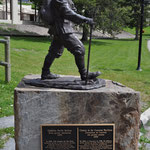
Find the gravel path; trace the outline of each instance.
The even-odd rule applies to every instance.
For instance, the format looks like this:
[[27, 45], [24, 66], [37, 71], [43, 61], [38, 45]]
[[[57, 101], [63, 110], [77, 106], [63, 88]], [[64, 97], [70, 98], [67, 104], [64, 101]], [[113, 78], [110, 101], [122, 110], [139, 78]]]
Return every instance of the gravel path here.
[[[48, 28], [42, 26], [36, 25], [13, 25], [9, 24], [5, 25], [4, 24], [0, 24], [0, 28], [3, 28], [4, 30], [3, 32], [1, 29], [0, 34], [7, 34], [5, 33], [10, 34], [8, 33], [21, 35], [23, 34], [26, 35], [39, 35], [46, 36], [50, 35], [46, 32], [48, 32]], [[115, 38], [119, 39], [130, 38], [134, 38], [135, 36], [127, 32], [123, 31], [120, 33], [115, 35]], [[104, 34], [100, 31], [94, 31], [93, 34], [93, 38], [110, 38], [112, 37], [108, 34]], [[80, 39], [82, 34], [80, 31], [76, 31], [76, 34]]]

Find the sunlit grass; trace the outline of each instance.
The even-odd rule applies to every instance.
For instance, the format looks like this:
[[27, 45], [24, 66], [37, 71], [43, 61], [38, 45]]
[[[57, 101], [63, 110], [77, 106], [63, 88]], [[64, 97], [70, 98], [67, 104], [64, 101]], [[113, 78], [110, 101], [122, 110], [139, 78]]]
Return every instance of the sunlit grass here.
[[[147, 49], [147, 39], [150, 38], [150, 29], [146, 28], [143, 38], [142, 53], [141, 67], [143, 71], [136, 71], [138, 58], [138, 42], [133, 39], [111, 40], [102, 39], [100, 40], [92, 40], [91, 54], [90, 61], [90, 71], [95, 71], [100, 70], [102, 73], [101, 78], [117, 81], [123, 84], [136, 90], [141, 92], [141, 99], [145, 102], [150, 106], [150, 54]], [[5, 83], [4, 74], [4, 67], [0, 66], [0, 117], [12, 115], [13, 113], [13, 95], [14, 89], [24, 76], [28, 74], [41, 74], [41, 69], [43, 64], [44, 58], [49, 48], [50, 43], [50, 39], [46, 38], [11, 37], [11, 70], [12, 78], [10, 83]], [[65, 49], [63, 56], [58, 59], [56, 59], [51, 69], [52, 72], [60, 74], [69, 75], [69, 74], [74, 75], [79, 75], [77, 68], [75, 64], [73, 55], [71, 54]], [[0, 60], [4, 60], [4, 46], [0, 43]], [[85, 43], [86, 51], [86, 56], [85, 60], [87, 63], [87, 55], [88, 43], [89, 42]]]

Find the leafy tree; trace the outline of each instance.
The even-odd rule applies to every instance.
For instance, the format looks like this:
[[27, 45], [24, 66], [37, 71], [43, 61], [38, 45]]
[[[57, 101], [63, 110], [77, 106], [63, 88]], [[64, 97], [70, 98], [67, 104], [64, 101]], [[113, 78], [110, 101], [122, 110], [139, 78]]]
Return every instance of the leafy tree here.
[[127, 13], [127, 9], [123, 7], [122, 8], [119, 2], [119, 0], [104, 0], [106, 1], [101, 0], [97, 0], [97, 4], [96, 6], [98, 7], [99, 11], [98, 15], [96, 15], [96, 18], [97, 28], [112, 35], [115, 33], [113, 32], [118, 32], [122, 30], [125, 25], [126, 20], [128, 20], [128, 16], [126, 15]]
[[41, 5], [42, 5], [42, 1], [44, 0], [29, 0], [32, 2], [38, 7], [39, 10]]
[[[128, 11], [127, 16], [128, 14], [128, 20], [126, 21], [126, 25], [130, 28], [135, 28], [135, 39], [138, 40], [139, 31], [140, 27], [140, 23], [141, 11], [141, 0], [120, 0], [120, 4], [121, 6], [126, 8]], [[144, 25], [146, 25], [146, 16], [148, 15], [147, 6], [145, 5], [147, 7], [144, 7], [144, 15], [145, 13], [144, 17], [143, 22], [144, 20]]]
[[[74, 0], [75, 6], [77, 9], [78, 13], [84, 16], [93, 18], [96, 12], [95, 13], [96, 4], [96, 0]], [[88, 39], [88, 33], [89, 33], [88, 29], [88, 25], [86, 24], [82, 24], [83, 30], [82, 39], [80, 40], [85, 41], [89, 40]]]
[[3, 0], [0, 0], [0, 4], [3, 4]]
[[[35, 9], [35, 15], [36, 17], [36, 10], [38, 10], [38, 15], [43, 1], [44, 0], [31, 0], [29, 1], [33, 2], [32, 9]], [[38, 22], [40, 20], [40, 16], [38, 16]], [[35, 22], [37, 18], [35, 17]]]
[[[125, 24], [126, 20], [128, 20], [127, 10], [125, 7], [121, 7], [120, 3], [120, 0], [82, 0], [76, 0], [74, 1], [79, 12], [81, 14], [87, 17], [92, 17], [96, 23], [96, 29], [102, 30], [104, 34], [106, 32], [112, 35], [115, 33], [113, 32], [118, 32], [123, 29], [123, 28]], [[83, 35], [82, 40], [87, 40], [88, 30], [87, 26], [85, 25], [83, 25]]]

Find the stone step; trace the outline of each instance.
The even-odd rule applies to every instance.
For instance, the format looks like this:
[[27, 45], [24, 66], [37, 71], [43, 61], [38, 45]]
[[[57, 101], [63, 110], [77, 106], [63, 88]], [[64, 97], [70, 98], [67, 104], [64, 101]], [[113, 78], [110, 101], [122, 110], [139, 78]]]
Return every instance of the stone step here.
[[8, 116], [10, 117], [6, 117], [0, 118], [0, 128], [5, 128], [14, 127], [14, 116]]
[[15, 150], [15, 142], [13, 138], [10, 138], [5, 144], [4, 148], [2, 149], [0, 149], [1, 150]]

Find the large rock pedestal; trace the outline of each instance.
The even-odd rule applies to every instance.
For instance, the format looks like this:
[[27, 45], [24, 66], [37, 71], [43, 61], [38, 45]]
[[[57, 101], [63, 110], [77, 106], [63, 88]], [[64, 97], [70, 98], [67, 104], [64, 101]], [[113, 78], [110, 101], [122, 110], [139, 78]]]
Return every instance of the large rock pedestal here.
[[[98, 89], [90, 90], [69, 90], [46, 88], [39, 88], [31, 86], [25, 86], [15, 88], [15, 130], [16, 150], [40, 150], [40, 125], [43, 124], [93, 124], [114, 123], [115, 125], [116, 134], [115, 136], [116, 150], [138, 150], [138, 143], [139, 127], [140, 117], [139, 106], [140, 94], [132, 89], [125, 87], [115, 82], [110, 81], [106, 81], [106, 86]], [[31, 74], [28, 78], [34, 78]]]

